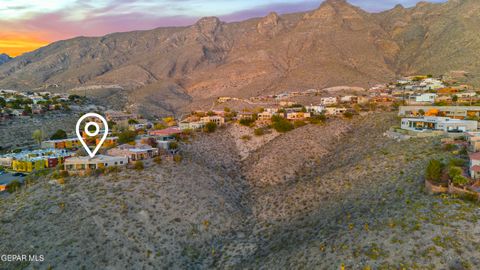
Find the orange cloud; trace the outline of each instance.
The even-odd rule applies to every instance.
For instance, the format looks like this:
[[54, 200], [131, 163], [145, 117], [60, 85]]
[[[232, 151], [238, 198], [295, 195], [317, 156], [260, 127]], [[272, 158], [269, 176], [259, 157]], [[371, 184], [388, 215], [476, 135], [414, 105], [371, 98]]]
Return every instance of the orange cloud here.
[[0, 53], [5, 53], [13, 57], [20, 55], [24, 53], [32, 51], [46, 45], [50, 43], [49, 41], [39, 38], [34, 34], [31, 35], [27, 34], [15, 34], [17, 33], [10, 34], [0, 33]]

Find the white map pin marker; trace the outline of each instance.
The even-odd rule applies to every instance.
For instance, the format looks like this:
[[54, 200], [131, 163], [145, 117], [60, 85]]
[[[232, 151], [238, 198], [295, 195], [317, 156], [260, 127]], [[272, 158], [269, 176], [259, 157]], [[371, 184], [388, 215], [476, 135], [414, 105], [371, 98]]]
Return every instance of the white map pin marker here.
[[[84, 115], [77, 121], [76, 126], [76, 133], [78, 138], [85, 149], [91, 158], [93, 158], [100, 148], [101, 146], [104, 142], [108, 135], [108, 124], [105, 118], [100, 115], [96, 113], [88, 113]], [[88, 117], [92, 117], [99, 118], [103, 123], [103, 124], [105, 131], [99, 143], [95, 148], [93, 152], [90, 149], [84, 140], [80, 133], [80, 126], [83, 120]], [[85, 126], [85, 133], [89, 136], [97, 136], [100, 131], [99, 125], [97, 123], [93, 122], [88, 122]], [[95, 131], [90, 133], [89, 129], [90, 125], [95, 127]]]

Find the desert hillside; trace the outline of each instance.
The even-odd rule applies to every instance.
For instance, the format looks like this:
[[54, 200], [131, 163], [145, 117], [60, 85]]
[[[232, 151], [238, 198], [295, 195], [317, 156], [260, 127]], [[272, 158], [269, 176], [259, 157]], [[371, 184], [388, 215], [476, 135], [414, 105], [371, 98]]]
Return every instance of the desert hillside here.
[[411, 8], [398, 7], [375, 15], [356, 7], [343, 0], [326, 0], [317, 9], [309, 12], [281, 15], [274, 13], [262, 18], [256, 18], [240, 22], [226, 23], [214, 17], [207, 17], [188, 27], [157, 28], [153, 30], [111, 34], [103, 37], [82, 37], [56, 42], [20, 57], [0, 66], [0, 87], [23, 89], [47, 89], [51, 91], [80, 91], [98, 97], [116, 95], [111, 104], [148, 114], [174, 114], [183, 111], [189, 104], [210, 102], [220, 96], [250, 97], [296, 89], [321, 88], [340, 85], [368, 86], [381, 82], [388, 82], [396, 76], [423, 73], [439, 75], [454, 71], [466, 71], [470, 82], [479, 83], [478, 51], [480, 44], [478, 33], [480, 3], [475, 0], [453, 0], [440, 4], [421, 3]]
[[[289, 134], [271, 134], [263, 139], [241, 140], [244, 129], [232, 126], [210, 134], [198, 133], [191, 141], [182, 145], [184, 159], [181, 163], [165, 160], [162, 164], [148, 163], [143, 171], [124, 169], [95, 177], [68, 177], [63, 184], [44, 176], [18, 193], [3, 198], [0, 213], [1, 231], [17, 233], [3, 234], [0, 251], [28, 251], [35, 254], [44, 254], [53, 268], [115, 269], [122, 268], [148, 269], [169, 268], [261, 268], [272, 269], [280, 265], [290, 268], [338, 269], [342, 263], [349, 269], [363, 269], [368, 266], [374, 269], [435, 269], [446, 266], [456, 269], [468, 269], [480, 263], [475, 255], [479, 247], [477, 239], [478, 208], [472, 203], [450, 197], [426, 195], [422, 188], [425, 163], [431, 158], [449, 158], [451, 153], [440, 149], [437, 139], [416, 139], [399, 142], [385, 137], [383, 133], [398, 122], [394, 113], [373, 113], [351, 120], [333, 120], [324, 125], [308, 125], [294, 130], [297, 141], [292, 140]], [[7, 266], [35, 269], [36, 264]], [[266, 174], [271, 176], [271, 182], [264, 178]], [[281, 178], [277, 171], [287, 175]]]

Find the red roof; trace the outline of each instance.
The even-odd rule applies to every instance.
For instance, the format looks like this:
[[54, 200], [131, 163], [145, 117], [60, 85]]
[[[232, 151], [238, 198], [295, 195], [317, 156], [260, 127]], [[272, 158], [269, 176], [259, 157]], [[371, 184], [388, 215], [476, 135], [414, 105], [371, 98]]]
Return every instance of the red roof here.
[[169, 136], [182, 133], [182, 132], [179, 128], [175, 127], [171, 127], [161, 130], [159, 130], [149, 131], [149, 135], [154, 136]]
[[473, 153], [469, 155], [470, 159], [475, 160], [480, 160], [480, 152], [475, 152], [477, 153]]
[[475, 172], [480, 172], [480, 165], [475, 165], [471, 167], [471, 171], [472, 170]]

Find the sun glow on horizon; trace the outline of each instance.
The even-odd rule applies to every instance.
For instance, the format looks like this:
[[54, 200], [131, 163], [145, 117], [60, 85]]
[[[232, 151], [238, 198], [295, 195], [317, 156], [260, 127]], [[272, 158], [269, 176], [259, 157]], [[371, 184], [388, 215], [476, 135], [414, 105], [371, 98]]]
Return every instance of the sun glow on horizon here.
[[38, 38], [33, 36], [23, 35], [14, 35], [16, 34], [6, 35], [0, 34], [0, 52], [5, 53], [12, 57], [15, 57], [27, 52], [33, 51], [50, 43], [49, 41]]

